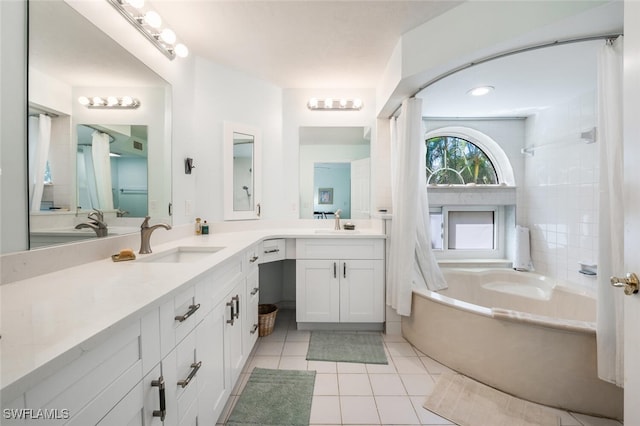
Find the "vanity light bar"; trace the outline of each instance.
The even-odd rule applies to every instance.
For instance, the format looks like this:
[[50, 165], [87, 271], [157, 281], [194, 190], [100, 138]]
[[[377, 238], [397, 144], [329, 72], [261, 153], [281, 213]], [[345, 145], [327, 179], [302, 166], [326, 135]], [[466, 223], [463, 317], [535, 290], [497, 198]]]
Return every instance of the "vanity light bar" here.
[[189, 52], [187, 47], [181, 43], [176, 43], [176, 37], [175, 32], [168, 28], [162, 28], [162, 19], [159, 14], [146, 4], [144, 0], [107, 0], [119, 13], [169, 59], [173, 60], [176, 56], [181, 57], [187, 57]]
[[113, 109], [137, 109], [142, 104], [139, 100], [129, 96], [117, 97], [113, 96], [103, 97], [98, 96], [92, 97], [80, 96], [77, 101], [88, 108]]
[[340, 98], [336, 99], [332, 98], [319, 99], [317, 98], [310, 98], [306, 106], [311, 110], [360, 110], [363, 106], [362, 100], [357, 98], [353, 99]]

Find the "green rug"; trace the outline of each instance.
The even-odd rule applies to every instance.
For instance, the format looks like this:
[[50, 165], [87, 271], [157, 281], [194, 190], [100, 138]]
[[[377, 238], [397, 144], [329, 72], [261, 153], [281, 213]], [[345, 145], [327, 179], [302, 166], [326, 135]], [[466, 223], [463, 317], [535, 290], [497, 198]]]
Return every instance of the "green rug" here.
[[309, 425], [316, 371], [277, 370], [254, 368], [226, 424], [231, 425]]
[[388, 364], [384, 348], [382, 337], [380, 333], [331, 332], [321, 331], [312, 331], [306, 359], [311, 360], [378, 364]]

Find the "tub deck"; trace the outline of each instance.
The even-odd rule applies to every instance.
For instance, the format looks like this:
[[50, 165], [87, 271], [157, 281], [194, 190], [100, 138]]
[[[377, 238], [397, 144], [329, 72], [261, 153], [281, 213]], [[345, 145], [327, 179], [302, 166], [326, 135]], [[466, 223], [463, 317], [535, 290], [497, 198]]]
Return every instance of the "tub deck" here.
[[[523, 399], [566, 410], [618, 419], [623, 418], [623, 389], [597, 378], [595, 325], [590, 319], [595, 319], [595, 300], [588, 295], [552, 284], [546, 297], [538, 297], [546, 291], [544, 286], [537, 292], [526, 291], [519, 293], [511, 287], [502, 286], [502, 291], [484, 287], [480, 279], [488, 276], [470, 276], [468, 271], [463, 274], [446, 273], [450, 288], [440, 293], [414, 290], [411, 316], [402, 318], [402, 333], [416, 348], [450, 368], [486, 384]], [[485, 306], [473, 303], [473, 297], [484, 300]], [[505, 271], [517, 275], [513, 278], [521, 279], [522, 272]], [[517, 286], [518, 282], [509, 280], [509, 286]], [[469, 294], [462, 297], [466, 286]], [[460, 286], [454, 279], [462, 279]], [[562, 315], [556, 318], [548, 314]]]

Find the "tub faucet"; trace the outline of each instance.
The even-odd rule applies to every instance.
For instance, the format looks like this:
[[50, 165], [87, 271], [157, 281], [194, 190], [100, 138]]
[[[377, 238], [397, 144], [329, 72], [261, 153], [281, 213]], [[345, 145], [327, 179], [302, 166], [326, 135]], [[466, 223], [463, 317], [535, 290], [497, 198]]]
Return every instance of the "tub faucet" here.
[[93, 230], [98, 238], [105, 237], [108, 235], [108, 230], [107, 225], [104, 220], [104, 216], [102, 211], [94, 209], [88, 214], [89, 221], [81, 223], [75, 226], [75, 229], [89, 228]]
[[161, 227], [168, 230], [172, 229], [170, 225], [162, 223], [150, 226], [149, 225], [150, 216], [146, 216], [141, 226], [141, 246], [139, 252], [141, 254], [147, 254], [152, 252], [150, 245], [150, 238], [153, 231]]
[[334, 228], [335, 230], [339, 230], [341, 229], [340, 220], [341, 209], [339, 209], [334, 213], [335, 219], [335, 224]]

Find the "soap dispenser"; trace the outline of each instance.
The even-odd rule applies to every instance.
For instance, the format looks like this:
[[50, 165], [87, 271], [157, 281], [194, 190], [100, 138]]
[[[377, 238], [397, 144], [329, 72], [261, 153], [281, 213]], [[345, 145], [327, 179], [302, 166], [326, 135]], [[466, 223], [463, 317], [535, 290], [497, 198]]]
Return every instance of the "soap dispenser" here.
[[199, 217], [195, 219], [196, 223], [195, 224], [195, 234], [198, 235], [202, 234], [202, 230], [201, 217], [200, 219]]

